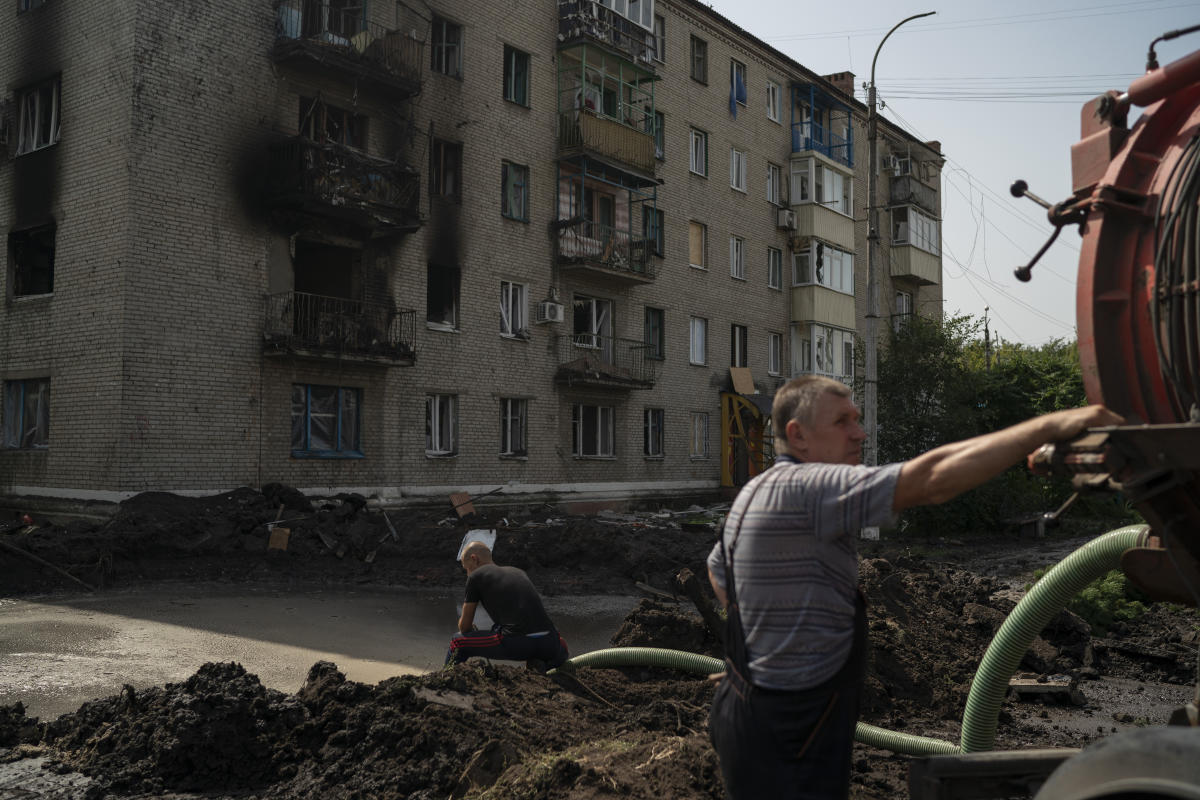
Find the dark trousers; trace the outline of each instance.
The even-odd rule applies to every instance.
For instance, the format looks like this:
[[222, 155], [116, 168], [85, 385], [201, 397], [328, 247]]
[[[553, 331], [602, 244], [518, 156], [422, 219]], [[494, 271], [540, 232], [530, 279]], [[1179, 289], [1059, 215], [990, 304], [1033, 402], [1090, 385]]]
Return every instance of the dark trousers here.
[[460, 663], [473, 656], [504, 660], [525, 661], [535, 660], [544, 662], [547, 668], [559, 667], [569, 656], [566, 642], [554, 631], [540, 637], [506, 634], [495, 628], [489, 631], [477, 631], [456, 635], [451, 641], [446, 659], [446, 665]]
[[717, 687], [710, 715], [710, 735], [719, 758], [725, 788], [730, 800], [758, 800], [762, 798], [791, 798], [809, 800], [848, 797], [853, 741], [859, 714], [860, 693], [865, 670], [865, 614], [861, 608], [856, 616], [855, 644], [845, 666], [832, 679], [816, 687], [800, 691], [771, 691], [751, 686], [731, 670]]

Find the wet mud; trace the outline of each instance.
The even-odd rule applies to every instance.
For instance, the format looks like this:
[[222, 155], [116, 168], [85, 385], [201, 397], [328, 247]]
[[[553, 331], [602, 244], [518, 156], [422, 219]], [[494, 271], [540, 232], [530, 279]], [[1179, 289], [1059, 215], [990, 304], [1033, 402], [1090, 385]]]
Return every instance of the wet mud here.
[[[268, 689], [236, 663], [208, 663], [185, 681], [98, 699], [54, 720], [31, 720], [19, 705], [0, 708], [0, 746], [7, 766], [37, 764], [43, 773], [88, 777], [76, 796], [480, 798], [723, 798], [715, 755], [708, 741], [707, 715], [714, 685], [703, 677], [645, 668], [581, 669], [574, 674], [545, 675], [517, 666], [473, 660], [457, 668], [366, 685], [347, 680], [333, 663], [318, 662], [294, 695]], [[548, 513], [466, 521], [424, 511], [384, 515], [348, 497], [318, 507], [281, 489], [188, 500], [167, 495], [133, 498], [104, 526], [52, 526], [2, 535], [86, 580], [126, 583], [184, 573], [190, 580], [378, 583], [457, 586], [463, 578], [453, 558], [465, 527], [497, 527], [497, 560], [523, 567], [546, 593], [648, 592], [613, 635], [613, 645], [662, 647], [720, 655], [719, 641], [684, 597], [672, 599], [674, 574], [685, 567], [702, 576], [716, 527], [693, 523], [687, 531], [676, 516], [558, 517]], [[1021, 584], [977, 567], [971, 542], [920, 554], [906, 543], [864, 545], [860, 576], [868, 602], [871, 652], [862, 719], [889, 729], [955, 741], [971, 679], [989, 642], [1020, 594]], [[1010, 695], [1001, 708], [997, 748], [1081, 746], [1119, 730], [1158, 724], [1193, 692], [1200, 621], [1194, 610], [1162, 605], [1097, 637], [1083, 620], [1064, 610], [1026, 653], [1020, 669], [1034, 679], [1068, 678], [1079, 688], [1076, 697]], [[908, 758], [857, 745], [851, 797], [890, 799], [906, 796]], [[268, 551], [269, 523], [295, 513], [287, 551]], [[0, 576], [31, 571], [0, 554]], [[1015, 539], [986, 546], [1028, 552], [1033, 543]], [[27, 590], [47, 590], [62, 578], [28, 579]]]

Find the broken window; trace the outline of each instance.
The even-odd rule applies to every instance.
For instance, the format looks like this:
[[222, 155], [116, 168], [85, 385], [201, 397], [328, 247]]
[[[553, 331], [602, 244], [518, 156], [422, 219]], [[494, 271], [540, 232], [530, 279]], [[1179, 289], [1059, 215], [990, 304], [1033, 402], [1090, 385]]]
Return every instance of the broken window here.
[[292, 392], [292, 457], [354, 457], [362, 455], [360, 443], [361, 390], [357, 388], [302, 384], [294, 384]]
[[12, 295], [16, 297], [49, 294], [53, 292], [56, 227], [53, 223], [45, 226], [10, 232], [8, 238]]
[[575, 404], [572, 411], [572, 452], [573, 456], [594, 457], [611, 457], [615, 455], [614, 434], [614, 407]]
[[364, 30], [364, 8], [362, 0], [300, 0], [301, 34], [304, 38], [317, 38], [327, 43], [348, 46], [352, 37]]
[[748, 345], [747, 341], [748, 335], [746, 326], [735, 324], [731, 326], [731, 356], [730, 367], [748, 367]]
[[367, 150], [367, 118], [313, 98], [300, 97], [299, 130], [301, 135], [310, 140], [322, 144], [337, 144], [361, 150]]
[[529, 54], [505, 45], [504, 50], [504, 99], [525, 106], [529, 106], [529, 74], [530, 58]]
[[662, 360], [665, 356], [664, 327], [664, 310], [660, 308], [645, 307], [645, 323], [644, 342], [646, 346], [646, 353], [648, 358]]
[[3, 448], [8, 449], [44, 449], [48, 447], [49, 437], [49, 414], [50, 378], [32, 379], [4, 381], [3, 430]]
[[574, 341], [576, 346], [581, 347], [610, 349], [612, 332], [612, 301], [580, 295], [575, 295], [573, 303], [574, 319]]
[[691, 435], [689, 455], [693, 458], [705, 458], [709, 457], [708, 440], [709, 415], [705, 412], [691, 412]]
[[502, 161], [502, 216], [523, 221], [528, 221], [528, 167], [511, 163], [506, 161]]
[[645, 408], [644, 413], [644, 455], [653, 458], [661, 458], [664, 454], [664, 440], [663, 431], [665, 411], [661, 408]]
[[500, 403], [500, 456], [522, 457], [527, 455], [526, 432], [527, 400], [518, 398], [501, 398]]
[[427, 326], [434, 329], [452, 331], [458, 329], [460, 276], [460, 269], [429, 263], [427, 267]]
[[426, 396], [426, 456], [448, 456], [457, 454], [457, 396], [448, 394], [432, 394]]
[[527, 286], [507, 281], [501, 281], [501, 287], [500, 310], [501, 314], [500, 331], [502, 335], [528, 338], [527, 303]]
[[460, 78], [462, 70], [462, 30], [461, 26], [443, 18], [435, 16], [433, 20], [431, 42], [431, 68], [436, 72]]
[[460, 199], [461, 192], [462, 144], [435, 139], [431, 148], [430, 195]]
[[17, 93], [18, 115], [18, 137], [16, 155], [20, 155], [53, 145], [59, 141], [60, 77], [55, 78], [27, 88]]
[[44, 5], [45, 0], [19, 0], [18, 12], [24, 12]]

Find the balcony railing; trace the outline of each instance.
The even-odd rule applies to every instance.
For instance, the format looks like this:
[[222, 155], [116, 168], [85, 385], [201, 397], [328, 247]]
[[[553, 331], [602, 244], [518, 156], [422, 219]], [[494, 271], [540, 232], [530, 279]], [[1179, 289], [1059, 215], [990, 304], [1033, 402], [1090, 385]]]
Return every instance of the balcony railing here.
[[418, 209], [420, 174], [404, 166], [335, 144], [320, 144], [301, 137], [295, 137], [269, 146], [270, 180], [268, 186], [268, 201], [276, 206], [303, 207], [310, 211], [333, 217], [344, 218], [383, 232], [390, 230], [412, 230], [419, 226]]
[[631, 281], [646, 282], [654, 279], [654, 264], [650, 257], [651, 241], [643, 236], [588, 220], [568, 220], [560, 222], [557, 237], [557, 251], [559, 263], [565, 266], [575, 265], [600, 270]]
[[811, 121], [792, 123], [792, 153], [798, 153], [809, 151], [816, 151], [842, 164], [853, 167], [853, 143], [846, 138], [834, 133], [823, 126]]
[[570, 45], [582, 40], [590, 39], [613, 48], [635, 62], [647, 67], [652, 66], [657, 47], [654, 34], [593, 0], [559, 0], [559, 41], [563, 44]]
[[298, 58], [314, 58], [322, 65], [351, 72], [356, 76], [377, 79], [406, 94], [412, 94], [419, 90], [423, 60], [423, 43], [408, 34], [390, 30], [364, 19], [361, 4], [349, 5], [328, 0], [281, 0], [277, 6], [275, 57], [279, 60]]
[[398, 310], [389, 305], [297, 292], [286, 292], [267, 296], [265, 306], [264, 349], [269, 354], [286, 355], [308, 355], [327, 358], [367, 361], [395, 365], [412, 365], [415, 360], [415, 311], [410, 309]]
[[588, 150], [613, 160], [627, 164], [652, 176], [656, 166], [655, 146], [652, 123], [648, 125], [645, 110], [628, 107], [628, 120], [624, 122], [604, 116], [588, 109], [574, 110], [560, 115], [559, 126], [559, 137], [560, 151], [567, 154], [575, 150]]
[[590, 333], [558, 335], [556, 341], [559, 365], [556, 376], [557, 382], [562, 385], [625, 389], [648, 389], [653, 387], [656, 377], [658, 360], [651, 358], [652, 346], [640, 341], [619, 338]]
[[892, 205], [904, 205], [911, 204], [935, 216], [939, 214], [937, 190], [923, 183], [912, 175], [898, 175], [891, 178], [889, 200]]

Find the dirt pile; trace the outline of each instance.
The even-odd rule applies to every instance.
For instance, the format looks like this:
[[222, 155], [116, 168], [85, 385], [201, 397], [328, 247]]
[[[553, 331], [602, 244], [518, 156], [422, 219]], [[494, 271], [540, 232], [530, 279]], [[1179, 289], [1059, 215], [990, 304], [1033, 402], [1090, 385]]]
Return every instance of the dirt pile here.
[[327, 661], [313, 666], [304, 687], [294, 696], [268, 690], [236, 664], [207, 664], [185, 682], [94, 701], [46, 726], [39, 742], [16, 752], [22, 756], [49, 755], [56, 770], [82, 772], [96, 779], [91, 795], [174, 792], [255, 793], [262, 798], [444, 798], [491, 790], [494, 797], [545, 797], [552, 786], [578, 798], [610, 794], [675, 798], [721, 796], [715, 759], [703, 736], [711, 686], [706, 681], [671, 678], [645, 681], [610, 670], [585, 670], [579, 677], [539, 675], [518, 667], [494, 667], [479, 659], [460, 668], [419, 677], [392, 678], [373, 687], [348, 681]]
[[[283, 580], [318, 584], [351, 583], [452, 586], [461, 584], [462, 574], [454, 559], [464, 533], [475, 526], [497, 529], [497, 560], [526, 569], [544, 593], [607, 593], [639, 581], [666, 588], [675, 572], [685, 566], [702, 573], [704, 560], [716, 539], [712, 525], [683, 531], [680, 514], [573, 516], [526, 512], [482, 513], [462, 520], [447, 508], [382, 512], [354, 493], [315, 500], [281, 484], [269, 484], [260, 491], [248, 488], [196, 499], [165, 493], [141, 493], [122, 503], [113, 517], [101, 524], [77, 521], [62, 526], [41, 522], [32, 526], [13, 524], [0, 533], [0, 582], [9, 594], [74, 587], [69, 578], [42, 564], [34, 566], [11, 548], [22, 550], [95, 587], [132, 584], [163, 578], [198, 580]], [[285, 549], [271, 549], [271, 532], [278, 527], [289, 530]]]

